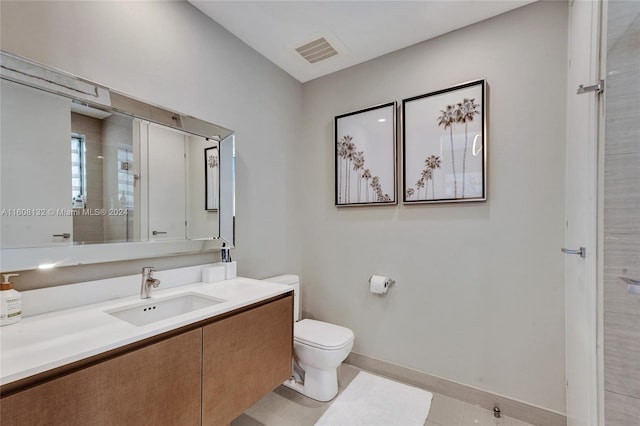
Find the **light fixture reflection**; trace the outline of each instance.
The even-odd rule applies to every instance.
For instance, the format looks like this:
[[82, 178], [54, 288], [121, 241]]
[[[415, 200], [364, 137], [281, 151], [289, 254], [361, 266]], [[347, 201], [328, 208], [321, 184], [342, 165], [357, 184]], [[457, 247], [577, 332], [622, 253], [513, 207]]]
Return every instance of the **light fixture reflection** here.
[[378, 120], [381, 124], [382, 123], [386, 121], [386, 119], [384, 118], [382, 118]]
[[40, 264], [38, 267], [38, 269], [43, 270], [53, 269], [56, 266], [55, 263], [48, 263], [44, 264]]

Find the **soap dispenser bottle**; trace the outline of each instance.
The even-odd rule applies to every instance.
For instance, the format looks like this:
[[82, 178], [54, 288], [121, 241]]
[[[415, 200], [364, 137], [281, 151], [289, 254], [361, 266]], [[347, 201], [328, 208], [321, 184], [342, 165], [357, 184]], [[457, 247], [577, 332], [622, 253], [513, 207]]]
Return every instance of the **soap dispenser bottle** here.
[[20, 274], [3, 274], [4, 279], [0, 285], [0, 326], [8, 325], [17, 322], [21, 319], [22, 309], [21, 296], [19, 292], [13, 289], [13, 285], [10, 280], [12, 276], [17, 276]]
[[221, 263], [225, 268], [225, 279], [232, 279], [236, 278], [237, 274], [237, 269], [236, 262], [231, 260], [230, 247], [228, 247], [223, 242], [221, 250]]

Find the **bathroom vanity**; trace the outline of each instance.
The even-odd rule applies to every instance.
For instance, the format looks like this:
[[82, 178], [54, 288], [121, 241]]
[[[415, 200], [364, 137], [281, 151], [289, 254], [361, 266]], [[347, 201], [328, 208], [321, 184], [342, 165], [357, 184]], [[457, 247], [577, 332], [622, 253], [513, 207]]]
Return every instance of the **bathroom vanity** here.
[[58, 425], [114, 424], [195, 425], [226, 425], [290, 376], [293, 335], [293, 296], [290, 287], [241, 278], [211, 284], [197, 283], [156, 292], [152, 299], [157, 301], [186, 294], [215, 298], [220, 303], [185, 314], [139, 326], [134, 326], [109, 314], [115, 309], [140, 305], [139, 295], [27, 317], [17, 324], [3, 328], [1, 354], [3, 363], [0, 408], [0, 419], [3, 425], [49, 424]]
[[[3, 271], [18, 271], [210, 252], [235, 243], [235, 138], [233, 130], [198, 118], [146, 102], [107, 87], [0, 50], [0, 76], [2, 111], [1, 135], [2, 181], [0, 204], [3, 215], [0, 249]], [[23, 320], [0, 330], [0, 421], [1, 425], [125, 425], [226, 425], [290, 376], [293, 335], [293, 299], [291, 287], [242, 278], [207, 284], [201, 282], [201, 266], [157, 272], [162, 284], [149, 299], [139, 300], [140, 275], [23, 291]]]

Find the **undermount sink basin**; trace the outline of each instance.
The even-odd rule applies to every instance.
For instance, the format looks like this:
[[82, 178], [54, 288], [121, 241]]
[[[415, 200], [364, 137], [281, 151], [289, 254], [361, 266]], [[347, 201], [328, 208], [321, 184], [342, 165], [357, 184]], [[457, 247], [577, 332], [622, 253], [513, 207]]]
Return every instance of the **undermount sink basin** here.
[[149, 299], [132, 307], [123, 308], [106, 311], [110, 315], [136, 326], [140, 326], [167, 319], [183, 314], [191, 312], [223, 302], [222, 300], [207, 297], [197, 294], [189, 293], [178, 296], [159, 299]]

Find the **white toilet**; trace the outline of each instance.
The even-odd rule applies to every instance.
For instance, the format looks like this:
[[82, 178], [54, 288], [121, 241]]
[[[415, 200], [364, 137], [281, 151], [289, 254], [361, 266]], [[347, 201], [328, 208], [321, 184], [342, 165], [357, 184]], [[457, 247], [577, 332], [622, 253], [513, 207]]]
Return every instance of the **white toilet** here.
[[350, 329], [325, 322], [308, 319], [299, 320], [300, 283], [298, 275], [283, 275], [265, 279], [267, 281], [294, 286], [294, 343], [293, 378], [285, 381], [284, 385], [304, 395], [319, 401], [328, 401], [334, 398], [338, 392], [337, 369], [346, 358], [352, 349], [354, 340], [354, 334]]

